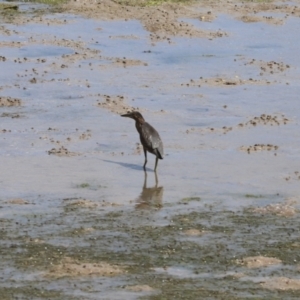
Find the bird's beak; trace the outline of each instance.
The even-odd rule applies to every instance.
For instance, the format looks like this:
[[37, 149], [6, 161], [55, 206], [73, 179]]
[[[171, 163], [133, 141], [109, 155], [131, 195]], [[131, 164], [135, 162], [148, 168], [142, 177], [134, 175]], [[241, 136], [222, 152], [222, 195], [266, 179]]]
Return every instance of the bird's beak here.
[[132, 118], [132, 113], [129, 113], [121, 115], [121, 117], [127, 117]]

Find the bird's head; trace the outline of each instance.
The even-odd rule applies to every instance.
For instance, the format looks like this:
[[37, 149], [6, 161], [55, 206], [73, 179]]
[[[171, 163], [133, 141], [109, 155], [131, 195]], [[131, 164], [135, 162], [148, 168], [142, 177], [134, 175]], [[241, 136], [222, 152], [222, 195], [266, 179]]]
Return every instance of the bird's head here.
[[131, 118], [138, 122], [142, 123], [146, 122], [145, 121], [142, 115], [140, 115], [142, 114], [136, 111], [132, 111], [134, 112], [129, 112], [126, 114], [121, 115], [122, 117], [126, 117]]

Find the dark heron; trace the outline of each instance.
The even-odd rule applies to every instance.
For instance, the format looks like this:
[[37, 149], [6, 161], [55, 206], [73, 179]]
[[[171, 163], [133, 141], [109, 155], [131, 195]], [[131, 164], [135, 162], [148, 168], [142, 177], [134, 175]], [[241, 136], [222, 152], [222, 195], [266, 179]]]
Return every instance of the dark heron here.
[[146, 170], [147, 158], [147, 151], [155, 155], [156, 159], [154, 171], [156, 171], [158, 160], [159, 159], [163, 159], [163, 144], [161, 139], [158, 133], [150, 124], [146, 122], [142, 115], [138, 112], [134, 111], [120, 116], [124, 117], [128, 117], [134, 119], [136, 123], [135, 123], [137, 131], [139, 132], [141, 144], [143, 145], [143, 147], [145, 158], [145, 162], [143, 167], [145, 171]]

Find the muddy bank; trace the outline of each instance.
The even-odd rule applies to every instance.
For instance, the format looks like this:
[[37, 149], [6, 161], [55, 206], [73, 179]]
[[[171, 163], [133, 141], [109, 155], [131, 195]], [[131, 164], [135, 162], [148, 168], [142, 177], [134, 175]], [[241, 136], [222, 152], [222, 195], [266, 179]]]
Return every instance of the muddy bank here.
[[[111, 212], [95, 210], [95, 206], [80, 206], [73, 209], [67, 208], [69, 200], [64, 201], [56, 207], [58, 214], [48, 213], [23, 214], [18, 213], [12, 218], [1, 218], [6, 228], [2, 232], [2, 245], [1, 256], [14, 268], [7, 268], [2, 264], [3, 276], [13, 276], [2, 281], [1, 291], [6, 296], [26, 295], [28, 284], [35, 287], [31, 295], [38, 298], [69, 299], [80, 299], [82, 294], [86, 299], [107, 298], [117, 299], [122, 295], [129, 298], [159, 299], [163, 297], [175, 297], [179, 299], [195, 299], [200, 295], [220, 299], [248, 299], [253, 292], [264, 297], [297, 299], [299, 295], [299, 283], [296, 278], [298, 271], [298, 250], [299, 238], [294, 228], [299, 225], [296, 216], [280, 216], [264, 215], [260, 212], [218, 210], [216, 206], [188, 209], [191, 204], [183, 205], [179, 203], [187, 203], [187, 199], [165, 207], [163, 214], [159, 209], [134, 210], [123, 207], [115, 207]], [[13, 287], [16, 279], [20, 287]], [[181, 208], [179, 213], [178, 204]], [[16, 218], [20, 221], [15, 223]]]

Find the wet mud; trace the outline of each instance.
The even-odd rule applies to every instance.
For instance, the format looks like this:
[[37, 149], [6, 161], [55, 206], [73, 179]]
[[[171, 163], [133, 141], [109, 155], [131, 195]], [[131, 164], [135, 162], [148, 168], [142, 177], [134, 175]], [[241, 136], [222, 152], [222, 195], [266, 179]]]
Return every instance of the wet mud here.
[[[300, 259], [299, 214], [300, 203], [299, 132], [299, 41], [294, 37], [300, 29], [300, 10], [298, 2], [227, 2], [227, 6], [211, 1], [182, 3], [154, 1], [100, 1], [84, 0], [57, 4], [0, 1], [0, 161], [2, 169], [0, 176], [0, 299], [300, 299], [299, 263]], [[119, 115], [137, 109], [158, 131], [163, 140], [166, 156], [158, 163], [158, 173], [153, 172], [155, 157], [149, 155], [146, 173], [142, 168], [144, 160], [143, 151], [134, 124], [126, 121]]]

